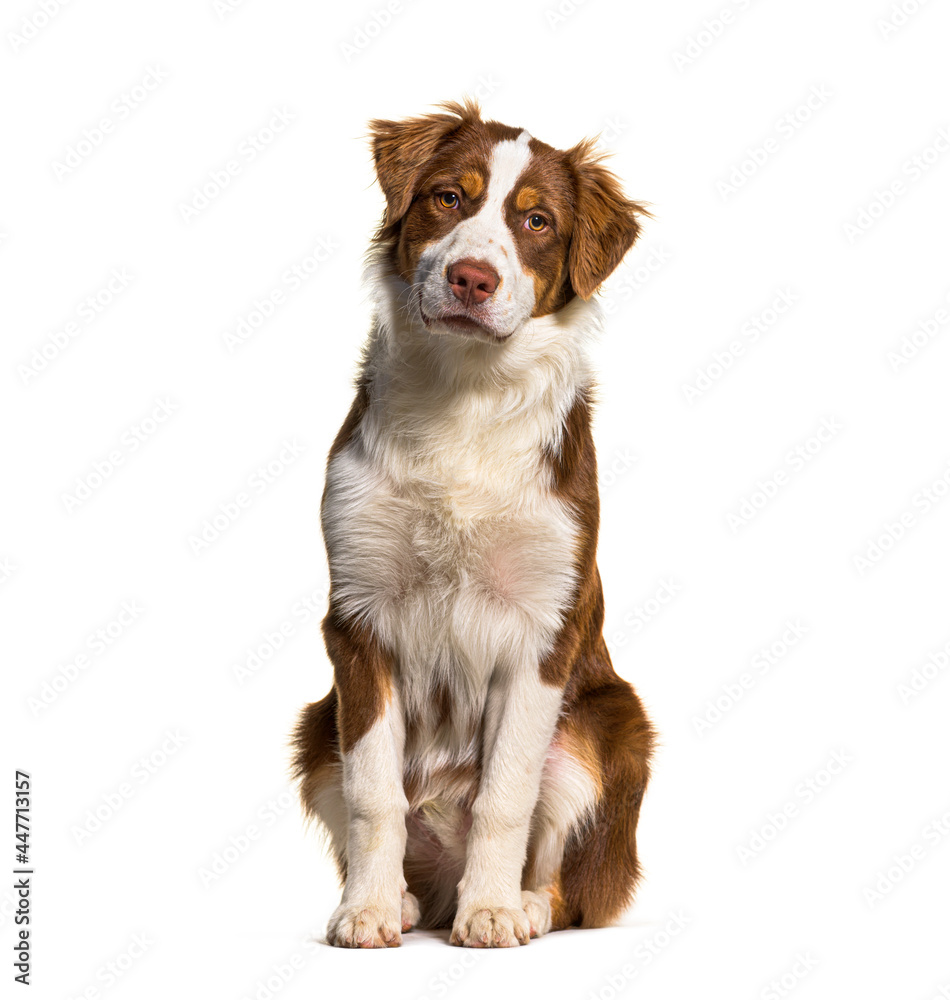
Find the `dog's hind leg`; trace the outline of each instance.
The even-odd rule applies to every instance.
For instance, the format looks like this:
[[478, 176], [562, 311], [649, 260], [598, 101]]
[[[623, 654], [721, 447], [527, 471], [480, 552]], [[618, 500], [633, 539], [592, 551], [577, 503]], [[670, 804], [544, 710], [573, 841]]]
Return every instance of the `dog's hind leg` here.
[[328, 847], [336, 866], [341, 883], [346, 879], [346, 846], [348, 823], [347, 808], [342, 793], [342, 774], [336, 716], [337, 710], [337, 695], [334, 687], [323, 700], [307, 705], [300, 716], [292, 739], [294, 750], [293, 773], [299, 784], [301, 803], [308, 818], [318, 821], [327, 835]]
[[532, 819], [532, 827], [523, 879], [523, 907], [530, 921], [532, 937], [570, 926], [571, 916], [566, 907], [561, 882], [561, 870], [566, 845], [572, 830], [590, 827], [601, 792], [601, 783], [594, 754], [561, 720], [545, 760], [539, 797]]
[[602, 685], [576, 694], [564, 723], [566, 743], [580, 751], [577, 758], [599, 776], [600, 786], [592, 816], [573, 825], [566, 839], [557, 885], [560, 895], [555, 912], [561, 926], [602, 927], [615, 922], [630, 905], [641, 871], [637, 852], [636, 833], [641, 802], [649, 776], [650, 760], [654, 745], [654, 732], [634, 691], [628, 683], [616, 677]]

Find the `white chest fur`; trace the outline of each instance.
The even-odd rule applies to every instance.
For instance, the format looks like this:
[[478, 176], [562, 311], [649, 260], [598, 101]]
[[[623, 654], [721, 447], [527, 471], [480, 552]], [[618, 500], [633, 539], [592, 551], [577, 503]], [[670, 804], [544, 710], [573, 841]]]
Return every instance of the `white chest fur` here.
[[544, 451], [558, 448], [565, 416], [588, 377], [582, 343], [597, 321], [586, 303], [563, 316], [534, 320], [525, 327], [522, 342], [500, 347], [379, 324], [372, 337], [366, 370], [371, 380], [370, 403], [353, 438], [329, 465], [324, 522], [332, 581], [343, 611], [368, 623], [396, 657], [398, 685], [405, 711], [434, 739], [437, 693], [448, 694], [452, 707], [450, 725], [442, 725], [436, 742], [441, 763], [460, 762], [478, 751], [473, 741], [490, 686], [517, 671], [534, 670], [553, 641], [575, 587], [574, 558], [577, 530], [569, 510], [553, 491]]

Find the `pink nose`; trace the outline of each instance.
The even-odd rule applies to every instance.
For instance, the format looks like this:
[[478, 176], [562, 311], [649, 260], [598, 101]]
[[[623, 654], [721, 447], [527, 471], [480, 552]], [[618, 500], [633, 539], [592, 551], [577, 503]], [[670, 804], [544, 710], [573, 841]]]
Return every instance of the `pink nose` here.
[[453, 293], [466, 307], [483, 303], [495, 292], [499, 282], [499, 275], [490, 265], [483, 261], [463, 259], [454, 263], [447, 271], [447, 278]]

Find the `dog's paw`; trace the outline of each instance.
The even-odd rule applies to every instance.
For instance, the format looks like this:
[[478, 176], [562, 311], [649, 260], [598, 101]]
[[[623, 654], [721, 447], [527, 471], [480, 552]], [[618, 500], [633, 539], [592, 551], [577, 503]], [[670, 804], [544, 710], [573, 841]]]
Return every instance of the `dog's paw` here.
[[409, 932], [416, 924], [420, 917], [420, 907], [417, 898], [412, 894], [403, 889], [401, 908], [402, 932]]
[[401, 929], [404, 924], [399, 910], [386, 908], [374, 905], [358, 906], [341, 904], [332, 915], [327, 928], [327, 939], [329, 944], [339, 947], [360, 948], [373, 948], [396, 947], [401, 945]]
[[545, 934], [551, 929], [552, 919], [550, 900], [549, 896], [543, 892], [526, 891], [522, 891], [522, 905], [530, 925], [530, 937], [537, 937]]
[[450, 943], [467, 947], [515, 947], [529, 942], [531, 926], [527, 915], [522, 909], [503, 907], [472, 907], [456, 916], [451, 936]]

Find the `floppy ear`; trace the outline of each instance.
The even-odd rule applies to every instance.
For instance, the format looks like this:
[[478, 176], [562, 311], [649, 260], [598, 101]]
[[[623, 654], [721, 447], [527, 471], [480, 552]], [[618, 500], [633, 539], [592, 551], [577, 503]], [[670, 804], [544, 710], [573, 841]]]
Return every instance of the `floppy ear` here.
[[435, 113], [401, 121], [373, 120], [369, 123], [371, 141], [377, 176], [387, 202], [386, 212], [375, 239], [379, 241], [394, 235], [394, 228], [407, 211], [422, 179], [423, 170], [443, 142], [464, 124], [480, 120], [480, 108], [470, 99], [463, 103], [447, 102], [438, 106], [448, 110], [448, 114]]
[[616, 177], [600, 164], [600, 156], [594, 153], [594, 140], [585, 140], [567, 152], [575, 176], [576, 198], [574, 226], [569, 253], [569, 273], [572, 286], [582, 299], [589, 299], [600, 284], [617, 266], [638, 237], [640, 230], [639, 216], [651, 216], [644, 206], [625, 197]]

